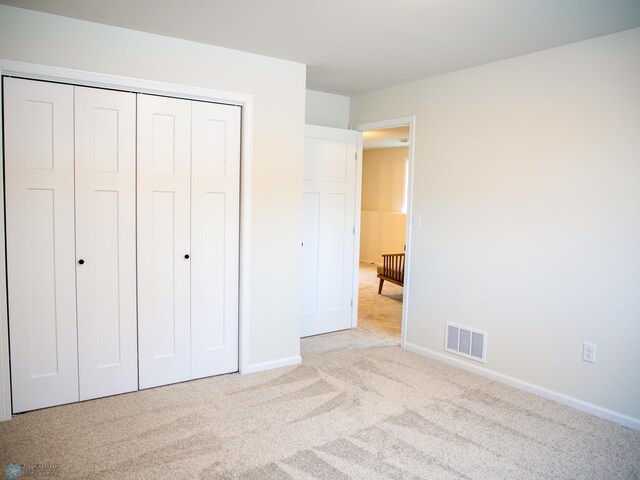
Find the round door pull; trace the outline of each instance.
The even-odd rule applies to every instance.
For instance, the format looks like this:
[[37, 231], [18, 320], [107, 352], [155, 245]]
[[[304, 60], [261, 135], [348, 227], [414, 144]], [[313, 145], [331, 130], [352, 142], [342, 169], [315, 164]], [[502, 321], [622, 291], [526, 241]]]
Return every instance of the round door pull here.
[[81, 265], [82, 265], [86, 262], [82, 259], [81, 259], [77, 262]]
[[190, 258], [189, 254], [185, 254], [184, 257], [185, 259], [189, 259]]

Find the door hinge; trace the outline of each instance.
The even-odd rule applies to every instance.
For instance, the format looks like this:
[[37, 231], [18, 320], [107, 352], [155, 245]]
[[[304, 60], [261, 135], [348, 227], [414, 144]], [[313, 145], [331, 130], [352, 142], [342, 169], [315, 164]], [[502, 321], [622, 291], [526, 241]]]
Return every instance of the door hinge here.
[[355, 152], [354, 158], [357, 162], [358, 155], [358, 152]]
[[352, 234], [355, 235], [355, 226], [353, 226], [352, 230]]
[[351, 299], [350, 304], [351, 307], [353, 307], [353, 299]]

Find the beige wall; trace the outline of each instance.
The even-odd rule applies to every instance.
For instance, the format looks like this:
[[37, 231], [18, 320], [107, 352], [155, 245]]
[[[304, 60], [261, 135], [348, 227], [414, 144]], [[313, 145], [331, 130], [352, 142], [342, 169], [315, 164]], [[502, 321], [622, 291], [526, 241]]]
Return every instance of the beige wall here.
[[[254, 101], [251, 203], [251, 280], [249, 357], [251, 365], [283, 360], [299, 355], [299, 291], [302, 179], [306, 73], [304, 65], [212, 46], [20, 9], [0, 5], [0, 58], [138, 78], [252, 95]], [[274, 269], [272, 258], [286, 258], [287, 262]], [[269, 285], [278, 285], [278, 295], [274, 295]]]
[[[413, 213], [422, 215], [422, 229], [412, 231], [407, 342], [427, 353], [443, 354], [445, 320], [488, 331], [487, 370], [555, 392], [640, 422], [640, 195], [640, 28], [619, 33], [353, 97], [351, 103], [351, 124], [416, 115]], [[597, 363], [591, 364], [581, 361], [584, 340], [597, 344]]]
[[363, 151], [361, 232], [360, 251], [360, 262], [382, 264], [382, 253], [398, 253], [404, 251], [406, 220], [406, 215], [400, 213], [402, 209], [405, 177], [405, 160], [410, 153], [408, 147], [373, 149]]
[[405, 176], [405, 160], [409, 154], [408, 146], [398, 148], [389, 148], [365, 150], [363, 154], [362, 181], [362, 210], [394, 212], [401, 212], [402, 208]]
[[393, 253], [403, 253], [406, 234], [406, 215], [401, 213], [372, 211], [361, 211], [361, 220], [360, 253], [360, 261], [366, 263], [373, 263], [377, 265], [382, 265], [382, 254]]

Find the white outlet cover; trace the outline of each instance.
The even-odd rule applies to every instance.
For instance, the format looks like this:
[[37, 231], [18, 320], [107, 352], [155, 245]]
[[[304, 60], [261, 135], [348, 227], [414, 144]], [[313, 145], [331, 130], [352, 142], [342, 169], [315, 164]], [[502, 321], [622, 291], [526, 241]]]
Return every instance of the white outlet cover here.
[[583, 361], [591, 363], [595, 363], [596, 353], [596, 345], [588, 342], [584, 342], [583, 347]]

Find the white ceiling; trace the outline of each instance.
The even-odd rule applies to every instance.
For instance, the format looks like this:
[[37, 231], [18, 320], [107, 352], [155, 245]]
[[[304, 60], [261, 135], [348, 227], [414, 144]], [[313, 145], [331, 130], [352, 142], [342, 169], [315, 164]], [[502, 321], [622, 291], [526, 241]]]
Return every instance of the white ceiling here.
[[409, 134], [410, 130], [408, 126], [404, 127], [399, 127], [368, 131], [363, 133], [363, 150], [386, 148], [409, 147]]
[[640, 0], [263, 0], [0, 0], [0, 3], [211, 44], [300, 62], [308, 65], [307, 88], [333, 93], [352, 95], [511, 57], [640, 26]]

